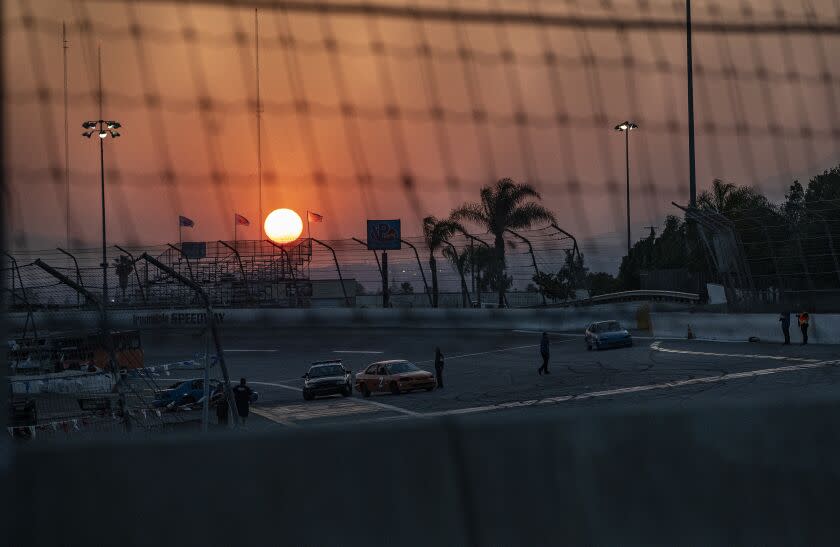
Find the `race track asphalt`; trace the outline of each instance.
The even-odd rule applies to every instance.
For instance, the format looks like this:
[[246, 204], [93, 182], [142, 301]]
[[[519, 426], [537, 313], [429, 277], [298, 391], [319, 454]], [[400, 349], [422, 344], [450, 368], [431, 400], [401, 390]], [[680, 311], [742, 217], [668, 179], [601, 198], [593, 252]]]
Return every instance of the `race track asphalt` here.
[[[261, 395], [246, 426], [251, 432], [279, 428], [451, 416], [467, 419], [499, 412], [511, 417], [591, 412], [606, 408], [630, 412], [651, 405], [664, 410], [692, 405], [751, 404], [766, 402], [799, 402], [837, 398], [839, 346], [783, 346], [778, 343], [734, 343], [657, 339], [636, 332], [634, 347], [588, 352], [578, 333], [551, 333], [551, 375], [539, 376], [539, 332], [421, 329], [296, 329], [281, 331], [258, 329], [226, 330], [221, 333], [232, 380], [244, 377]], [[305, 403], [301, 397], [302, 375], [313, 361], [341, 358], [345, 366], [357, 372], [371, 362], [387, 359], [407, 359], [431, 371], [436, 344], [446, 356], [445, 388], [429, 392], [344, 398], [336, 396]], [[192, 332], [145, 333], [143, 341], [147, 365], [182, 360], [204, 351], [205, 337]], [[158, 380], [163, 385], [174, 379], [200, 376], [181, 371]]]

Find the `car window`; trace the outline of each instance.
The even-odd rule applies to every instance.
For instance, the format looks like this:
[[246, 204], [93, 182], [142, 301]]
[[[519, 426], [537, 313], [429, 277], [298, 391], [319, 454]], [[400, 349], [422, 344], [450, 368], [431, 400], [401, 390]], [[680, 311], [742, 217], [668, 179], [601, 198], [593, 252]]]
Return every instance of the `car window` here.
[[370, 365], [365, 371], [365, 374], [369, 374], [371, 375], [376, 374], [376, 369], [377, 365], [375, 363], [374, 365]]
[[338, 376], [344, 374], [344, 368], [340, 365], [328, 365], [322, 366], [312, 367], [309, 372], [310, 377], [317, 378], [317, 377]]
[[385, 375], [387, 374], [386, 369], [387, 368], [383, 365], [381, 366], [379, 366], [377, 372], [378, 375]]
[[412, 363], [405, 361], [407, 362], [401, 362], [390, 364], [388, 368], [390, 374], [395, 374], [411, 372], [420, 370]]
[[202, 389], [203, 387], [203, 381], [201, 380], [194, 380], [191, 385], [192, 389]]

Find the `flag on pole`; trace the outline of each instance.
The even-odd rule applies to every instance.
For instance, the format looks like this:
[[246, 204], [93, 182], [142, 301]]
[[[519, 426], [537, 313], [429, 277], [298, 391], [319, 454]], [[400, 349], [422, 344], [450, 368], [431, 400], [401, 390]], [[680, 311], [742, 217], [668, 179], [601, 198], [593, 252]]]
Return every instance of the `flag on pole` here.
[[184, 216], [179, 216], [179, 227], [194, 227], [195, 224], [194, 221]]
[[250, 226], [250, 222], [247, 218], [242, 215], [235, 213], [235, 221], [237, 225], [239, 225]]
[[319, 214], [313, 212], [307, 211], [307, 218], [308, 222], [323, 222], [323, 216]]

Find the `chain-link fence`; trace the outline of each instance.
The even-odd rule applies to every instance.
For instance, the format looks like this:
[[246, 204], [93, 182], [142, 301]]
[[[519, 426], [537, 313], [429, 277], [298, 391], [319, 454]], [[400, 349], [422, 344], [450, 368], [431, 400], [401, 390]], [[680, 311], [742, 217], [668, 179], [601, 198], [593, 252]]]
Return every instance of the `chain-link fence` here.
[[726, 286], [732, 309], [756, 311], [770, 307], [774, 309], [804, 309], [835, 312], [840, 306], [840, 256], [837, 245], [840, 235], [840, 202], [833, 200], [802, 203], [800, 207], [793, 207], [789, 200], [786, 206], [776, 207], [768, 203], [747, 209], [703, 210], [689, 211], [689, 217], [697, 222], [700, 235], [713, 265]]
[[[390, 306], [431, 307], [434, 268], [443, 307], [466, 307], [497, 302], [497, 285], [486, 275], [493, 262], [493, 236], [458, 233], [435, 244], [431, 252], [424, 238], [404, 238], [400, 249], [388, 251], [387, 275], [384, 280], [380, 251], [370, 251], [360, 238], [322, 241], [305, 239], [283, 246], [267, 241], [194, 242], [146, 248], [118, 246], [108, 249], [109, 267], [106, 272], [109, 308], [201, 307], [199, 294], [177, 279], [139, 258], [146, 252], [182, 276], [197, 283], [209, 296], [214, 307], [257, 307], [382, 306], [382, 293], [387, 290]], [[506, 290], [511, 293], [508, 304], [515, 306], [532, 306], [544, 303], [538, 291], [537, 275], [557, 272], [577, 249], [574, 237], [558, 228], [551, 227], [511, 232], [504, 239], [506, 250]], [[52, 277], [34, 264], [35, 254], [18, 254], [4, 277], [9, 294], [10, 311], [21, 312], [50, 309], [87, 309], [92, 307], [84, 295]], [[104, 282], [100, 249], [60, 250], [38, 252], [45, 262], [59, 265], [55, 269], [100, 296]], [[585, 291], [583, 280], [575, 289]]]
[[[7, 124], [16, 136], [8, 139], [7, 212], [14, 248], [84, 247], [97, 241], [99, 164], [94, 147], [79, 135], [82, 121], [99, 117], [122, 122], [121, 138], [104, 143], [109, 239], [134, 245], [176, 240], [178, 214], [196, 219], [193, 240], [233, 240], [234, 212], [259, 220], [274, 206], [318, 210], [327, 219], [314, 237], [335, 240], [357, 232], [365, 218], [400, 218], [419, 235], [422, 217], [443, 214], [476, 196], [479, 187], [506, 176], [534, 185], [562, 221], [557, 224], [575, 234], [594, 271], [614, 272], [624, 244], [625, 144], [611, 128], [628, 117], [640, 126], [630, 139], [631, 232], [636, 240], [671, 211], [669, 202], [687, 202], [685, 2], [626, 0], [608, 2], [524, 0], [503, 4], [493, 0], [342, 2], [292, 2], [269, 0], [252, 3], [81, 0], [61, 4], [8, 2], [3, 37], [11, 60], [6, 80]], [[717, 2], [694, 0], [693, 13], [698, 185], [702, 191], [715, 177], [759, 185], [770, 197], [779, 197], [791, 180], [819, 172], [835, 163], [838, 144], [838, 46], [840, 6], [827, 0]], [[242, 239], [263, 240], [259, 221], [240, 232]]]
[[[2, 272], [4, 279], [15, 279], [8, 284], [5, 297], [12, 307], [6, 317], [9, 336], [7, 347], [9, 407], [8, 433], [19, 439], [89, 436], [95, 434], [137, 434], [186, 428], [208, 422], [210, 408], [232, 401], [222, 350], [210, 311], [204, 333], [196, 337], [194, 352], [177, 360], [153, 360], [146, 355], [141, 333], [137, 330], [115, 330], [109, 326], [108, 312], [114, 308], [103, 307], [101, 269], [98, 285], [94, 282], [89, 269], [58, 269], [39, 259], [23, 266], [10, 256], [11, 267]], [[35, 311], [52, 310], [50, 320], [40, 324]], [[211, 370], [222, 377], [221, 381], [210, 378]], [[189, 378], [171, 381], [166, 378], [175, 375]], [[171, 270], [167, 273], [177, 280], [178, 273]], [[153, 264], [156, 269], [167, 269], [162, 264]]]

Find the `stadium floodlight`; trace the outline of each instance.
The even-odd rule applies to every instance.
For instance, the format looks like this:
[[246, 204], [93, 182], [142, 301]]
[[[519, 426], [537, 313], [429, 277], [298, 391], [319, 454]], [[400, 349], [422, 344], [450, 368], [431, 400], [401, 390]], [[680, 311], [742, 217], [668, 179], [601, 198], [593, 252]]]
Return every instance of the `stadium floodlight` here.
[[109, 135], [113, 138], [117, 138], [121, 134], [116, 130], [122, 126], [119, 122], [112, 120], [104, 120], [100, 119], [95, 121], [85, 121], [82, 125], [86, 130], [82, 135], [89, 140], [94, 133], [98, 133], [99, 138], [100, 156], [101, 209], [102, 229], [102, 263], [100, 264], [103, 273], [102, 290], [102, 301], [104, 307], [109, 303], [107, 273], [108, 266], [107, 257], [106, 217], [105, 202], [105, 180], [104, 157], [104, 141]]
[[631, 246], [630, 217], [630, 194], [629, 159], [629, 132], [635, 129], [638, 129], [638, 125], [630, 121], [624, 121], [617, 125], [616, 125], [614, 129], [625, 134], [626, 177], [626, 212], [627, 234], [627, 253], [629, 257]]
[[622, 132], [626, 131], [630, 131], [638, 128], [638, 125], [634, 123], [629, 121], [625, 121], [615, 126], [615, 130]]

